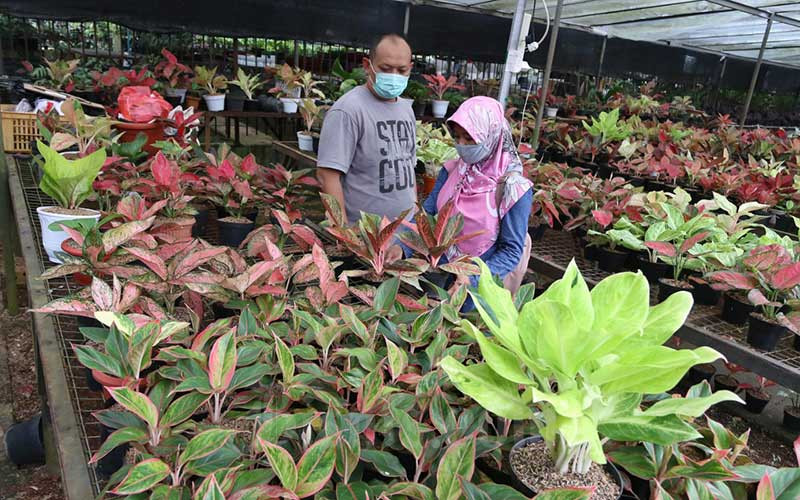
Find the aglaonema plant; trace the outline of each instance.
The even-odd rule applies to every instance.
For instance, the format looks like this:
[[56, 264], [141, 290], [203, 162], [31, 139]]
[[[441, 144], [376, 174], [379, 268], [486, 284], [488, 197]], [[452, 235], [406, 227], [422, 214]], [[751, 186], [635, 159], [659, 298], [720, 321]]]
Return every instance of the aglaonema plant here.
[[692, 306], [692, 298], [688, 292], [678, 292], [656, 306], [649, 306], [649, 284], [641, 273], [622, 273], [609, 276], [590, 291], [573, 260], [561, 279], [553, 283], [541, 296], [526, 303], [518, 311], [508, 291], [494, 283], [487, 267], [481, 262], [482, 273], [477, 292], [472, 294], [478, 311], [493, 337], [489, 338], [468, 320], [462, 320], [461, 328], [477, 339], [484, 362], [466, 365], [449, 356], [439, 363], [455, 386], [489, 411], [508, 419], [534, 421], [550, 452], [557, 471], [585, 474], [592, 462], [604, 464], [606, 460], [601, 443], [601, 436], [620, 441], [645, 441], [665, 446], [699, 436], [684, 419], [701, 415], [712, 405], [722, 401], [741, 401], [734, 393], [723, 391], [701, 398], [674, 398], [658, 402], [643, 411], [639, 406], [644, 395], [662, 393], [675, 386], [692, 365], [713, 362], [723, 356], [711, 348], [674, 350], [663, 345], [684, 322]]

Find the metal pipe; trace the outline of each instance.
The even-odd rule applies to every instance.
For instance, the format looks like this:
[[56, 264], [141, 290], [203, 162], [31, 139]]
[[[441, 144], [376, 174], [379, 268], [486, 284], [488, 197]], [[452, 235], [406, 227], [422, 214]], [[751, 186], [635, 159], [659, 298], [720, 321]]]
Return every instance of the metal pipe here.
[[714, 114], [716, 115], [718, 111], [719, 103], [719, 97], [721, 85], [724, 77], [727, 65], [727, 57], [723, 57], [720, 71], [717, 80], [714, 91], [714, 102], [713, 106]]
[[596, 76], [596, 81], [599, 82], [602, 72], [603, 64], [606, 51], [607, 41], [608, 38], [606, 34], [603, 38], [601, 49]]
[[404, 22], [403, 35], [407, 37], [410, 23], [410, 4], [406, 4], [405, 11]]
[[755, 66], [746, 98], [741, 119], [740, 126], [744, 126], [746, 121], [755, 88], [763, 59], [764, 53], [768, 40], [773, 21], [773, 15], [768, 20]]
[[545, 111], [545, 105], [547, 96], [549, 92], [549, 83], [557, 40], [563, 4], [563, 0], [558, 0], [554, 21], [551, 25], [551, 31], [548, 52], [541, 90], [534, 133], [532, 141], [532, 148], [534, 152], [538, 147], [539, 137], [543, 118]]
[[517, 50], [519, 43], [526, 4], [528, 0], [517, 0], [517, 4], [515, 10], [508, 42], [506, 63], [501, 81], [498, 98], [502, 106], [505, 107], [511, 85], [512, 75], [508, 59], [508, 55]]

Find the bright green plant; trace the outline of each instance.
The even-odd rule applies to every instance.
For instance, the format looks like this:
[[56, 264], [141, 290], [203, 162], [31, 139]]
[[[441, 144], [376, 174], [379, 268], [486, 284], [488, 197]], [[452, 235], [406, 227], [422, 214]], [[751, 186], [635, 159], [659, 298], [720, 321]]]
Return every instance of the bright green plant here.
[[445, 162], [451, 160], [456, 159], [458, 155], [455, 149], [452, 145], [452, 140], [446, 129], [439, 127], [435, 127], [433, 124], [417, 121], [416, 127], [417, 131], [416, 135], [417, 145], [417, 158], [424, 163], [427, 175], [434, 177], [438, 175], [440, 169]]
[[40, 141], [37, 141], [37, 147], [44, 160], [43, 165], [43, 174], [39, 187], [43, 192], [55, 200], [62, 208], [75, 209], [93, 193], [92, 185], [106, 159], [106, 153], [104, 149], [100, 149], [89, 155], [75, 160], [68, 160], [64, 156]]
[[210, 69], [203, 66], [197, 66], [194, 68], [195, 76], [193, 79], [193, 83], [195, 83], [210, 95], [217, 95], [221, 94], [223, 90], [227, 89], [228, 81], [224, 75], [217, 75], [217, 67], [211, 68]]
[[234, 85], [240, 88], [247, 98], [252, 101], [254, 92], [260, 87], [264, 85], [265, 81], [260, 81], [259, 75], [249, 75], [241, 68], [239, 68], [237, 74], [237, 78], [228, 81], [229, 84]]
[[587, 132], [593, 137], [592, 152], [592, 159], [607, 146], [611, 143], [617, 141], [621, 141], [629, 137], [631, 133], [630, 129], [624, 122], [620, 122], [619, 117], [619, 109], [617, 108], [609, 112], [601, 112], [598, 118], [593, 116], [591, 126], [585, 120], [582, 123]]
[[573, 260], [562, 277], [539, 297], [524, 304], [518, 312], [510, 292], [495, 284], [486, 265], [479, 261], [482, 271], [477, 293], [472, 295], [481, 317], [494, 337], [489, 338], [466, 319], [461, 322], [462, 329], [478, 341], [484, 361], [466, 366], [449, 356], [439, 363], [456, 387], [493, 413], [509, 419], [534, 420], [550, 451], [557, 471], [586, 473], [592, 462], [606, 463], [600, 436], [621, 441], [644, 441], [665, 446], [700, 435], [683, 417], [699, 417], [712, 405], [722, 401], [740, 401], [732, 392], [723, 391], [699, 399], [672, 398], [657, 402], [644, 411], [639, 407], [644, 395], [661, 393], [673, 388], [693, 365], [715, 361], [723, 356], [709, 347], [675, 350], [663, 345], [683, 323], [692, 306], [692, 296], [687, 292], [678, 292], [656, 306], [649, 307], [649, 284], [641, 273], [619, 273], [604, 279], [590, 291]]

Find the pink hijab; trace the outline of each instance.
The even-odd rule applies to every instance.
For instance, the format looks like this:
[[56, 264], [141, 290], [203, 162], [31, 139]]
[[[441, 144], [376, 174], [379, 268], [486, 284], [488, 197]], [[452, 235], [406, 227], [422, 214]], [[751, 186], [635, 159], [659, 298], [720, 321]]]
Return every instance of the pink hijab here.
[[[484, 231], [478, 235], [460, 243], [447, 252], [448, 259], [452, 259], [461, 255], [480, 256], [493, 246], [499, 235], [500, 221], [516, 202], [532, 187], [532, 183], [522, 175], [522, 164], [513, 141], [510, 128], [500, 103], [493, 98], [480, 96], [467, 99], [448, 121], [459, 125], [466, 130], [477, 144], [486, 144], [492, 153], [480, 163], [468, 165], [459, 158], [445, 163], [444, 167], [449, 174], [437, 197], [437, 210], [451, 199], [455, 199], [455, 208], [464, 218], [463, 234]], [[505, 174], [511, 172], [518, 174], [507, 176], [502, 199], [498, 207], [496, 193], [499, 179]]]

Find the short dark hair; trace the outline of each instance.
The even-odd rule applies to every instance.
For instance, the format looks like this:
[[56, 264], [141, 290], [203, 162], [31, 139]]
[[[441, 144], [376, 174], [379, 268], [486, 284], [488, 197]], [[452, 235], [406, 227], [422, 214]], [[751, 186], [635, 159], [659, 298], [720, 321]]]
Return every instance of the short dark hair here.
[[406, 43], [410, 48], [408, 41], [404, 35], [397, 33], [385, 33], [375, 38], [373, 43], [370, 48], [369, 53], [369, 58], [373, 59], [377, 51], [378, 46], [385, 40], [390, 39], [395, 41], [399, 40]]

